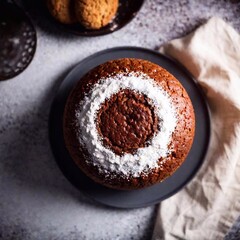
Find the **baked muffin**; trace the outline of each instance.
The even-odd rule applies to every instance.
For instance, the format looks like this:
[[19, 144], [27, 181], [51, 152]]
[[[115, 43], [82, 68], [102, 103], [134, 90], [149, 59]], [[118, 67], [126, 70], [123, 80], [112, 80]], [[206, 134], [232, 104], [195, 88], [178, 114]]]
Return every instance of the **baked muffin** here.
[[127, 58], [107, 62], [93, 69], [80, 80], [70, 94], [65, 105], [63, 131], [66, 146], [73, 160], [82, 171], [93, 180], [110, 188], [129, 190], [143, 188], [160, 182], [175, 172], [184, 161], [192, 145], [195, 129], [195, 120], [194, 111], [189, 97], [186, 91], [176, 78], [160, 66], [145, 60]]
[[77, 20], [75, 16], [74, 5], [74, 0], [47, 0], [47, 4], [49, 11], [54, 18], [60, 22], [66, 24], [72, 24], [76, 22]]
[[76, 16], [78, 20], [85, 28], [92, 29], [99, 29], [105, 26], [113, 19], [116, 14], [118, 7], [118, 0], [75, 0], [75, 10]]

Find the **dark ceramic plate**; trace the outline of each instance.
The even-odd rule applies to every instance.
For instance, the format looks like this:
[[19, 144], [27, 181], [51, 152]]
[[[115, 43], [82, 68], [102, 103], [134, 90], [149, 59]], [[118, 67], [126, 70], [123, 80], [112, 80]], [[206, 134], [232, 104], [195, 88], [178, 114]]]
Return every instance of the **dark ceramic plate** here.
[[[63, 24], [62, 24], [57, 21], [48, 13], [49, 17], [56, 25], [62, 28], [67, 31], [80, 36], [97, 36], [109, 34], [120, 29], [130, 22], [136, 15], [138, 11], [139, 11], [143, 4], [144, 0], [119, 0], [119, 5], [118, 10], [116, 16], [111, 23], [110, 23], [106, 26], [98, 30], [89, 30], [85, 28], [78, 23], [69, 25]], [[46, 11], [48, 11], [47, 9], [46, 7]]]
[[[57, 162], [60, 168], [67, 179], [81, 191], [97, 202], [110, 206], [122, 208], [133, 208], [142, 207], [155, 204], [171, 196], [176, 193], [188, 183], [198, 171], [204, 159], [208, 148], [210, 136], [210, 119], [208, 107], [204, 96], [200, 88], [197, 83], [189, 73], [178, 63], [154, 51], [140, 48], [130, 47], [122, 47], [105, 50], [97, 53], [80, 62], [68, 75], [62, 83], [52, 105], [49, 122], [49, 129], [51, 146]], [[70, 92], [76, 83], [91, 69], [109, 60], [125, 58], [137, 58], [149, 60], [165, 68], [176, 77], [180, 81], [187, 91], [192, 101], [195, 110], [196, 120], [196, 130], [193, 145], [187, 158], [181, 167], [170, 177], [161, 183], [155, 185], [141, 190], [126, 191], [109, 189], [94, 182], [82, 173], [72, 160], [67, 151], [64, 144], [62, 124], [63, 126], [63, 113], [66, 100]]]
[[0, 80], [4, 80], [12, 78], [20, 73], [25, 70], [32, 60], [36, 49], [37, 42], [36, 35], [36, 31], [27, 15], [15, 4], [10, 1], [1, 1], [0, 6]]

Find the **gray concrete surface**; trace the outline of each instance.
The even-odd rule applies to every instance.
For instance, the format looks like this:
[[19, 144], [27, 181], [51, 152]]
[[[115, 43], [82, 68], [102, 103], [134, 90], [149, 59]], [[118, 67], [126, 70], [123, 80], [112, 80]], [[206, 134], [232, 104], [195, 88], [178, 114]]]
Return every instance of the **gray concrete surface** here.
[[[0, 82], [0, 239], [61, 239], [88, 239], [92, 240], [99, 239], [151, 239], [156, 209], [154, 206], [140, 209], [128, 210], [121, 210], [108, 208], [97, 205], [85, 197], [66, 180], [55, 163], [48, 140], [48, 117], [50, 106], [59, 85], [66, 74], [73, 66], [84, 58], [100, 50], [112, 47], [125, 45], [140, 46], [156, 50], [162, 43], [175, 38], [184, 36], [212, 16], [217, 16], [221, 17], [231, 24], [236, 30], [240, 31], [240, 1], [220, 1], [216, 0], [208, 1], [203, 0], [193, 1], [181, 0], [175, 1], [147, 0], [141, 11], [131, 23], [121, 30], [110, 35], [93, 38], [83, 38], [66, 34], [51, 26], [38, 11], [36, 1], [36, 7], [29, 11], [37, 28], [38, 38], [38, 47], [32, 63], [22, 74], [9, 81]], [[226, 238], [227, 239], [240, 239], [240, 218]], [[24, 1], [24, 7], [29, 10], [29, 5]]]

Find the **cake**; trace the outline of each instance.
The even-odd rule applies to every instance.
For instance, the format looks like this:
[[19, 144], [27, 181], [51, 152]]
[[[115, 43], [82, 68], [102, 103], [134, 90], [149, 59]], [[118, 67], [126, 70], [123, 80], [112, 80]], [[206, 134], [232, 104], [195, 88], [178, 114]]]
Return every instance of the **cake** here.
[[116, 189], [129, 190], [143, 188], [160, 182], [173, 174], [179, 168], [186, 158], [193, 142], [195, 127], [195, 116], [191, 101], [186, 91], [179, 81], [165, 69], [151, 62], [139, 59], [127, 58], [107, 62], [96, 67], [81, 78], [68, 97], [65, 107], [63, 129], [65, 144], [68, 151], [73, 160], [82, 172], [96, 182], [108, 187]]

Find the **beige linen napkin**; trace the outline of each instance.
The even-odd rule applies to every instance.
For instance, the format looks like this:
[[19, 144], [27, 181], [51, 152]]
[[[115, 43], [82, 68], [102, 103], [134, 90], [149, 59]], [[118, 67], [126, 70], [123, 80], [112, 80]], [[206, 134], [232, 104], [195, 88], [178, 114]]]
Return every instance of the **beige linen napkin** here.
[[177, 239], [200, 240], [214, 240], [223, 239], [229, 229], [240, 214], [240, 37], [236, 31], [222, 20], [214, 17], [194, 32], [183, 38], [174, 40], [167, 44], [161, 47], [160, 51], [176, 59], [184, 65], [194, 76], [199, 82], [203, 88], [207, 97], [211, 112], [212, 128], [212, 135], [209, 150], [205, 162], [196, 176], [183, 190], [160, 204], [156, 223], [153, 236], [153, 240], [160, 239], [164, 239], [168, 240]]

